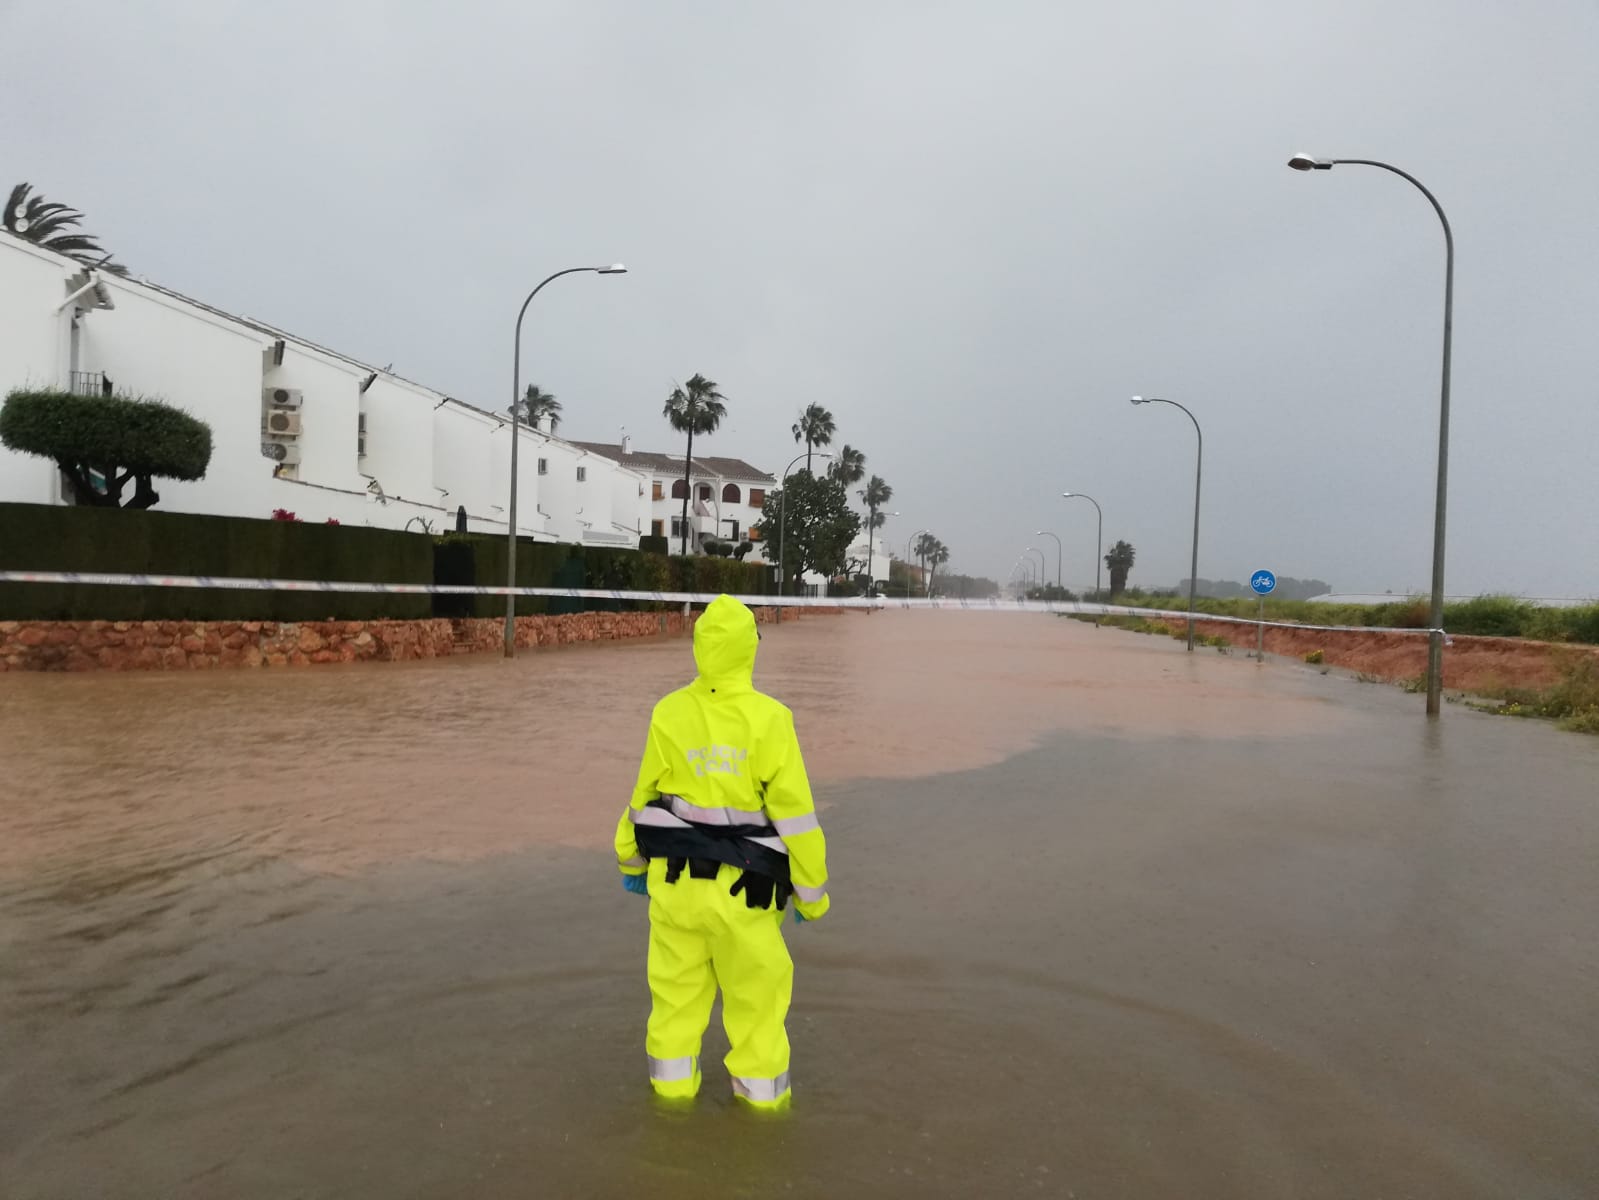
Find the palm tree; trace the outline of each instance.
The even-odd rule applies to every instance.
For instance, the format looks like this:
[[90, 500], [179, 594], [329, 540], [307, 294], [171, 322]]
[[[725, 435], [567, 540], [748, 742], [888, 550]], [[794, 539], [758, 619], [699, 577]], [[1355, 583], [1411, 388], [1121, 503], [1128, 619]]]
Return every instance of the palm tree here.
[[932, 551], [928, 556], [928, 561], [930, 565], [930, 570], [927, 581], [927, 594], [931, 596], [933, 576], [938, 566], [948, 562], [950, 557], [950, 551], [943, 543], [935, 538]]
[[819, 404], [813, 403], [808, 405], [791, 429], [796, 443], [803, 441], [806, 446], [806, 470], [812, 471], [812, 452], [814, 447], [829, 445], [836, 428], [834, 416]]
[[687, 554], [689, 501], [692, 490], [691, 470], [693, 441], [696, 434], [707, 435], [715, 431], [726, 414], [725, 397], [719, 392], [717, 383], [696, 372], [685, 385], [675, 388], [664, 405], [663, 414], [676, 431], [687, 434], [687, 447], [685, 455], [684, 495], [681, 525], [681, 553]]
[[[869, 513], [867, 525], [868, 555], [868, 591], [872, 586], [872, 569], [875, 531], [880, 528], [886, 518], [879, 510], [889, 502], [893, 494], [893, 489], [881, 477], [874, 474], [859, 494]], [[846, 453], [851, 449], [847, 446], [843, 449]], [[864, 455], [860, 460], [864, 463]]]
[[76, 231], [83, 217], [82, 213], [63, 203], [46, 201], [42, 195], [33, 193], [31, 184], [23, 181], [12, 188], [0, 219], [6, 231], [18, 237], [91, 266], [119, 275], [127, 275], [127, 268], [111, 261], [111, 255], [103, 250], [95, 237]]
[[848, 486], [858, 482], [865, 476], [865, 467], [866, 457], [862, 451], [845, 444], [841, 449], [828, 471], [830, 477]]
[[562, 406], [553, 394], [541, 391], [536, 384], [528, 384], [520, 408], [520, 419], [531, 427], [537, 429], [543, 419], [548, 418], [551, 434], [555, 431], [561, 419]]
[[919, 565], [925, 587], [929, 586], [927, 582], [927, 571], [926, 562], [933, 554], [936, 547], [940, 544], [938, 539], [929, 531], [921, 533], [915, 540], [912, 548], [918, 559]]
[[1110, 591], [1113, 596], [1125, 590], [1127, 577], [1135, 561], [1135, 548], [1124, 540], [1117, 540], [1103, 559], [1110, 573]]

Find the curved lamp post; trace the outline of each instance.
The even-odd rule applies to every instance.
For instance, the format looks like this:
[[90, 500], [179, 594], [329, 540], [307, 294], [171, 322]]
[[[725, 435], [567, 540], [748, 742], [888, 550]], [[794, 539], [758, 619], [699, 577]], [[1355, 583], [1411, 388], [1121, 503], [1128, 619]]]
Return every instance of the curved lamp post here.
[[1062, 582], [1063, 576], [1063, 546], [1059, 536], [1048, 530], [1035, 531], [1035, 536], [1048, 536], [1057, 542], [1057, 589], [1064, 591]]
[[1028, 546], [1025, 552], [1039, 555], [1040, 571], [1039, 569], [1038, 578], [1041, 583], [1047, 579], [1047, 561], [1043, 551], [1035, 547]]
[[808, 457], [821, 458], [832, 458], [832, 454], [827, 452], [813, 451], [808, 454], [803, 453], [795, 457], [786, 467], [782, 477], [782, 485], [780, 489], [780, 531], [778, 567], [779, 573], [779, 596], [783, 595], [786, 582], [786, 574], [783, 563], [786, 522], [786, 482], [789, 474], [799, 461]]
[[[544, 287], [555, 279], [572, 273], [623, 274], [628, 270], [621, 262], [601, 267], [574, 267], [555, 272], [543, 280], [528, 294], [519, 311], [515, 328], [513, 364], [513, 399], [511, 409], [511, 457], [508, 514], [507, 585], [511, 590], [516, 588], [517, 511], [520, 393], [520, 343], [523, 319], [533, 299]], [[515, 658], [514, 606], [516, 597], [513, 592], [507, 592], [504, 628], [504, 655], [508, 658]]]
[[1087, 500], [1095, 506], [1098, 519], [1096, 538], [1096, 555], [1095, 586], [1096, 602], [1100, 600], [1100, 581], [1101, 577], [1100, 572], [1103, 560], [1102, 529], [1103, 515], [1099, 503], [1094, 498], [1082, 493], [1064, 492], [1062, 498], [1082, 498]]
[[1154, 403], [1167, 404], [1180, 409], [1188, 416], [1195, 428], [1197, 437], [1195, 498], [1187, 636], [1187, 648], [1190, 653], [1194, 650], [1195, 633], [1194, 615], [1197, 580], [1197, 545], [1199, 529], [1200, 489], [1202, 466], [1202, 432], [1196, 418], [1185, 406], [1177, 402], [1163, 399], [1134, 396], [1130, 401], [1135, 405]]
[[1366, 165], [1384, 170], [1403, 178], [1423, 194], [1436, 212], [1443, 230], [1446, 253], [1439, 428], [1431, 589], [1426, 711], [1429, 716], [1438, 716], [1441, 710], [1443, 640], [1443, 609], [1452, 332], [1452, 307], [1455, 252], [1451, 226], [1439, 201], [1418, 179], [1398, 167], [1377, 160], [1357, 159], [1320, 159], [1297, 153], [1287, 162], [1291, 168], [1301, 171], [1329, 170], [1336, 165]]

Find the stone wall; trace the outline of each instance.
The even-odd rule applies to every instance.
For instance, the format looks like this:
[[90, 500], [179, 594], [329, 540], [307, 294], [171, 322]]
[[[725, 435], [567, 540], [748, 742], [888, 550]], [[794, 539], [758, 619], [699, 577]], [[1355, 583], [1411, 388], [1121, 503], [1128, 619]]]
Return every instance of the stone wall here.
[[[429, 619], [282, 623], [258, 621], [44, 622], [0, 621], [0, 670], [120, 670], [282, 666], [419, 659], [500, 650], [503, 646], [503, 619]], [[678, 610], [669, 612], [590, 613], [516, 618], [517, 646], [529, 649], [579, 643], [682, 634], [693, 622]], [[768, 607], [755, 610], [758, 622], [771, 623], [779, 610]], [[785, 608], [782, 620], [793, 620], [801, 614]]]

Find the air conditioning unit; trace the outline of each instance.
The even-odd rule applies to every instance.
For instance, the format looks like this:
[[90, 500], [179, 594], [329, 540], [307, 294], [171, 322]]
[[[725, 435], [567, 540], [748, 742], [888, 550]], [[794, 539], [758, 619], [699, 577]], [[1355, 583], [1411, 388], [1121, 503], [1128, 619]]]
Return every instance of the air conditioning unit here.
[[289, 410], [278, 409], [267, 412], [263, 421], [263, 431], [274, 436], [295, 437], [301, 434], [302, 418], [300, 413]]
[[265, 388], [263, 394], [263, 403], [270, 407], [277, 408], [300, 408], [303, 403], [303, 394], [301, 390], [281, 387]]
[[300, 447], [288, 443], [280, 442], [262, 442], [261, 451], [263, 456], [281, 465], [296, 465], [300, 463], [301, 457]]

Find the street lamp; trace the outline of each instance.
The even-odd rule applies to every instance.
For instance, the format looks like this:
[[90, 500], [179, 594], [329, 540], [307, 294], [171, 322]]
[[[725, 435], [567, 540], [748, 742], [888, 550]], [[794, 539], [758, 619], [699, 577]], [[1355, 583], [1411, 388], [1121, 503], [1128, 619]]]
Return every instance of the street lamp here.
[[1102, 532], [1102, 510], [1098, 502], [1093, 498], [1085, 494], [1080, 493], [1064, 492], [1062, 498], [1084, 498], [1094, 505], [1098, 518], [1098, 530], [1096, 536], [1096, 570], [1095, 575], [1096, 581], [1095, 585], [1096, 601], [1100, 601], [1100, 570], [1103, 559]]
[[1063, 550], [1061, 539], [1055, 533], [1045, 530], [1035, 531], [1035, 536], [1049, 536], [1057, 542], [1057, 589], [1063, 591], [1062, 578], [1063, 580], [1062, 569]]
[[1025, 551], [1027, 553], [1034, 553], [1039, 556], [1040, 568], [1038, 575], [1040, 582], [1044, 582], [1047, 577], [1047, 562], [1043, 551], [1035, 547], [1028, 546]]
[[1017, 560], [1016, 567], [1020, 569], [1022, 574], [1022, 584], [1023, 588], [1022, 597], [1026, 598], [1026, 593], [1032, 582], [1034, 573], [1031, 560], [1024, 554]]
[[1454, 245], [1451, 226], [1439, 201], [1419, 180], [1402, 169], [1377, 160], [1355, 159], [1320, 159], [1297, 153], [1287, 162], [1291, 168], [1301, 171], [1329, 170], [1336, 165], [1366, 165], [1385, 170], [1406, 180], [1424, 195], [1435, 211], [1442, 225], [1446, 254], [1439, 425], [1430, 611], [1426, 711], [1429, 716], [1438, 716], [1441, 710], [1443, 640], [1443, 615], [1452, 328]]
[[507, 584], [506, 611], [504, 626], [504, 655], [508, 658], [515, 658], [514, 616], [516, 577], [518, 465], [520, 394], [520, 344], [523, 319], [532, 300], [545, 285], [562, 276], [575, 273], [624, 274], [628, 269], [620, 262], [601, 267], [574, 267], [555, 272], [537, 285], [523, 302], [516, 321], [513, 362], [513, 388], [511, 436], [510, 485], [508, 512]]
[[1200, 499], [1200, 489], [1202, 466], [1202, 434], [1199, 424], [1191, 411], [1178, 402], [1157, 398], [1146, 398], [1134, 395], [1131, 399], [1131, 404], [1163, 403], [1182, 409], [1194, 425], [1197, 439], [1195, 499], [1187, 637], [1187, 648], [1190, 653], [1194, 650], [1195, 631], [1194, 617], [1197, 580], [1197, 548], [1199, 529]]
[[783, 564], [784, 556], [784, 538], [786, 527], [786, 481], [794, 466], [801, 460], [809, 457], [824, 458], [833, 458], [832, 453], [826, 452], [814, 451], [797, 455], [784, 470], [780, 492], [780, 533], [778, 566], [779, 574], [779, 596], [784, 594], [786, 575]]

